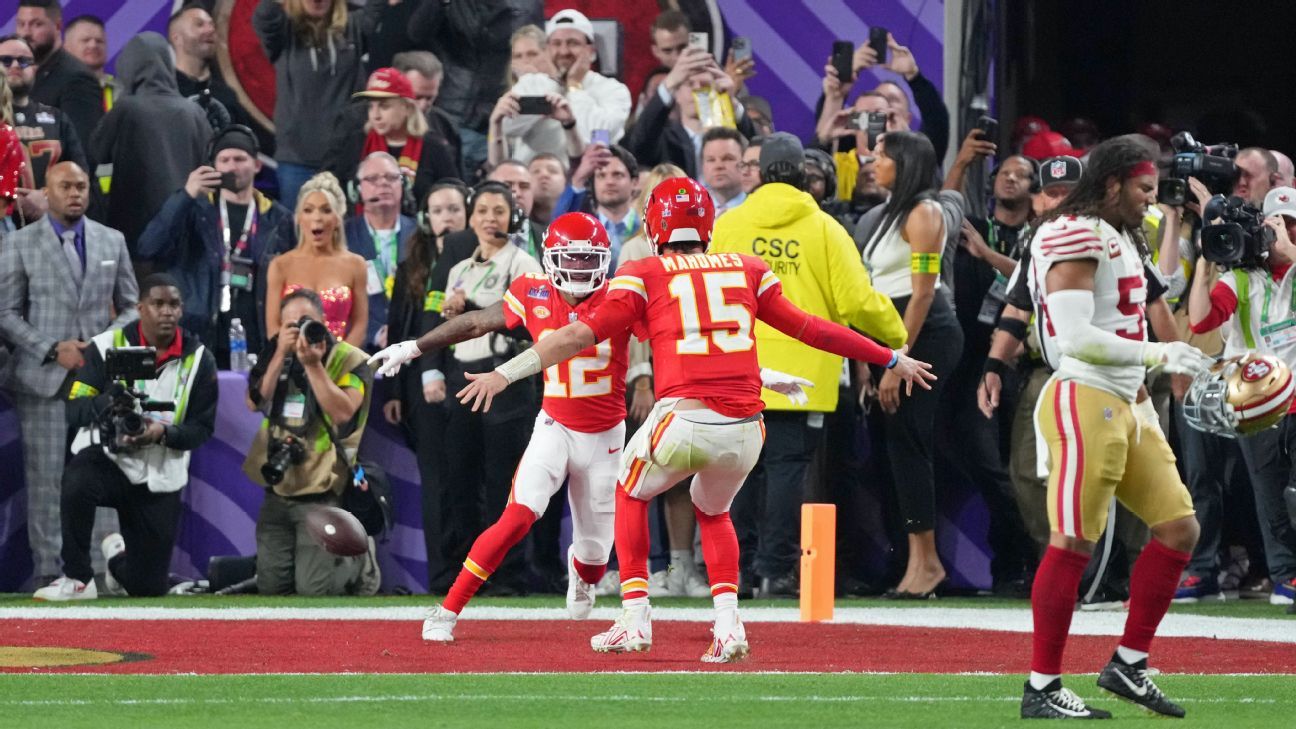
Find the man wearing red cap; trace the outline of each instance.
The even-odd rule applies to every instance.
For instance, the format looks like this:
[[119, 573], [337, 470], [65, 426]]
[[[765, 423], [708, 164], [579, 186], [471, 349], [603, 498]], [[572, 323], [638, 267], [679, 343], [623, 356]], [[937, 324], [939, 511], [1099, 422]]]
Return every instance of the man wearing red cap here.
[[1076, 149], [1071, 144], [1069, 140], [1059, 132], [1046, 129], [1028, 138], [1023, 145], [1022, 154], [1038, 162], [1051, 158], [1065, 156], [1080, 158], [1085, 155], [1085, 151]]

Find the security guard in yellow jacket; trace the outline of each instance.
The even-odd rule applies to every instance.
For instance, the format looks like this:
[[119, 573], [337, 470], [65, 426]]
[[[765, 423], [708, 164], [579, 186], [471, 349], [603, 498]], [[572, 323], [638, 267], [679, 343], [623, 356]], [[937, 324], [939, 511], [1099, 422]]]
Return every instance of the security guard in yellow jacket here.
[[[790, 134], [777, 133], [765, 139], [760, 156], [761, 185], [741, 205], [725, 213], [716, 222], [709, 252], [747, 253], [761, 257], [781, 280], [784, 294], [800, 308], [835, 322], [854, 327], [891, 347], [900, 348], [908, 338], [902, 319], [888, 297], [874, 290], [850, 234], [799, 188], [804, 186], [804, 152], [799, 140]], [[836, 410], [842, 358], [816, 350], [758, 322], [756, 332], [761, 366], [807, 378], [814, 383], [806, 404], [794, 404], [781, 394], [765, 391], [767, 437], [761, 461], [734, 504], [733, 514], [742, 547], [744, 577], [750, 577], [750, 566], [762, 580], [762, 594], [796, 594], [795, 568], [799, 559], [798, 524], [804, 474], [821, 436], [824, 413]], [[761, 513], [755, 513], [763, 474], [765, 497]]]

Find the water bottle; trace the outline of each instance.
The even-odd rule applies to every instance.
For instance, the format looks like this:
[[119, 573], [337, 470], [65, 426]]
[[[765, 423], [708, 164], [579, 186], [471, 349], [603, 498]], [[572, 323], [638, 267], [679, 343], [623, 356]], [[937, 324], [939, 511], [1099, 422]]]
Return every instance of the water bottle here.
[[230, 367], [233, 372], [248, 372], [249, 366], [246, 332], [239, 318], [233, 318], [229, 331]]

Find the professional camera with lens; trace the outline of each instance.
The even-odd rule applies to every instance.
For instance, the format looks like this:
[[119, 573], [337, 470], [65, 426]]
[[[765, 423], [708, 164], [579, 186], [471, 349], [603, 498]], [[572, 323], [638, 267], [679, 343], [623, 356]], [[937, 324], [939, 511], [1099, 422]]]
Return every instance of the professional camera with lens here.
[[271, 486], [277, 485], [282, 482], [288, 469], [304, 462], [306, 457], [306, 451], [302, 441], [291, 435], [280, 439], [272, 438], [269, 443], [267, 459], [261, 468], [261, 474]]
[[[305, 462], [307, 454], [306, 447], [311, 417], [317, 406], [302, 365], [290, 351], [280, 372], [274, 393], [270, 414], [271, 424], [276, 426], [268, 443], [266, 461], [261, 468], [261, 476], [272, 486], [282, 483], [288, 470]], [[326, 353], [332, 349], [334, 340], [326, 325], [308, 316], [303, 316], [296, 324], [300, 335], [308, 345], [325, 344]], [[289, 389], [290, 382], [299, 394], [291, 415], [284, 405], [290, 400]], [[275, 433], [287, 433], [281, 437], [276, 437]]]
[[315, 345], [326, 343], [331, 349], [332, 341], [331, 334], [325, 324], [308, 316], [303, 316], [297, 324], [301, 336], [305, 338], [308, 344]]
[[1189, 132], [1185, 131], [1174, 135], [1170, 142], [1176, 153], [1172, 160], [1169, 176], [1182, 180], [1193, 177], [1201, 181], [1212, 194], [1229, 194], [1238, 177], [1238, 171], [1234, 161], [1238, 152], [1238, 147], [1234, 144], [1202, 145]]
[[1208, 201], [1203, 217], [1206, 221], [1213, 221], [1204, 226], [1201, 232], [1201, 247], [1203, 258], [1226, 268], [1257, 268], [1263, 266], [1275, 241], [1274, 231], [1265, 225], [1263, 212], [1246, 203], [1241, 198], [1216, 195]]
[[134, 380], [156, 380], [156, 349], [152, 347], [120, 347], [107, 350], [105, 354], [105, 375], [114, 382], [106, 394], [110, 397], [110, 405], [98, 414], [96, 421], [100, 436], [100, 441], [112, 454], [132, 449], [124, 440], [143, 435], [147, 428], [148, 422], [144, 416], [145, 412], [175, 411], [175, 403], [154, 401], [133, 387]]

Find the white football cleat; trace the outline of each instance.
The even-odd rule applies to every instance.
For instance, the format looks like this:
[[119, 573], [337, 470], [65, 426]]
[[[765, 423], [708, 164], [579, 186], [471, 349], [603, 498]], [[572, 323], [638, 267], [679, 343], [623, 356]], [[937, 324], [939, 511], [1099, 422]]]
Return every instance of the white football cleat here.
[[126, 595], [126, 592], [112, 573], [108, 563], [119, 554], [125, 552], [126, 548], [122, 535], [118, 533], [113, 533], [106, 536], [101, 543], [101, 549], [105, 562], [104, 580], [105, 586], [105, 593], [111, 595]]
[[566, 597], [566, 605], [570, 618], [577, 620], [583, 620], [588, 618], [596, 600], [595, 585], [584, 582], [576, 570], [574, 552], [570, 546], [567, 559], [568, 563], [568, 587]]
[[650, 574], [648, 582], [648, 596], [653, 598], [662, 597], [675, 596], [671, 591], [669, 585], [669, 574], [668, 570], [662, 570]]
[[423, 641], [442, 642], [454, 642], [453, 631], [459, 616], [439, 604], [429, 611], [422, 627], [422, 637]]
[[727, 663], [741, 661], [749, 656], [749, 648], [744, 627], [740, 620], [735, 617], [728, 627], [722, 626], [719, 619], [713, 629], [713, 638], [710, 646], [701, 658], [701, 662], [714, 663]]
[[651, 621], [651, 608], [646, 605], [639, 608], [626, 608], [610, 629], [591, 638], [590, 642], [593, 650], [600, 653], [645, 652], [649, 650], [652, 642]]
[[60, 576], [49, 585], [35, 591], [33, 598], [37, 600], [56, 602], [69, 601], [92, 600], [97, 598], [97, 588], [92, 578], [87, 584], [66, 576]]

